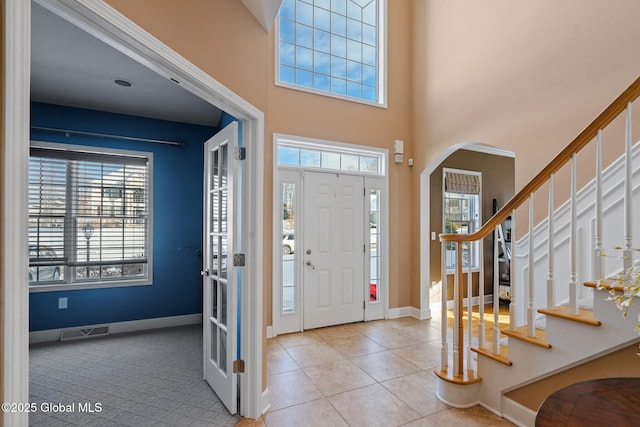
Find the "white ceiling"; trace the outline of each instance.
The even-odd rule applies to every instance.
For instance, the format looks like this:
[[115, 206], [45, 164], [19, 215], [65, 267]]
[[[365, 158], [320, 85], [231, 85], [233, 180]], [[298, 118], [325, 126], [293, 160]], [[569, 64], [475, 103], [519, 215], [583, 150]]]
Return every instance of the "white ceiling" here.
[[[173, 121], [211, 126], [218, 126], [221, 115], [220, 110], [167, 79], [161, 76], [34, 2], [32, 4], [31, 97], [33, 101]], [[113, 83], [117, 78], [132, 82], [132, 87], [123, 87]]]

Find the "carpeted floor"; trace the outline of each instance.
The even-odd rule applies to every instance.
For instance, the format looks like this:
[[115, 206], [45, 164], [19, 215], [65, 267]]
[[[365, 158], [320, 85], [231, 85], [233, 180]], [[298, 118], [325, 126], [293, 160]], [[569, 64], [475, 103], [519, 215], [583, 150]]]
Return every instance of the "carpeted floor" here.
[[29, 426], [65, 426], [234, 426], [241, 417], [230, 415], [202, 377], [202, 329], [197, 325], [88, 339], [32, 345], [30, 349], [30, 402], [35, 404], [36, 412], [30, 414]]

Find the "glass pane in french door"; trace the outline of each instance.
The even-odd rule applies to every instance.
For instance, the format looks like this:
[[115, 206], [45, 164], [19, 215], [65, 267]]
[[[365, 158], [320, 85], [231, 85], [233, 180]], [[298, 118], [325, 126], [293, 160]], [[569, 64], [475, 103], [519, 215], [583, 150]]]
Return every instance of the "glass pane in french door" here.
[[227, 307], [228, 266], [227, 257], [229, 250], [228, 225], [227, 221], [228, 187], [229, 180], [227, 176], [229, 169], [227, 165], [228, 157], [228, 148], [227, 144], [222, 144], [211, 152], [212, 169], [210, 187], [211, 208], [209, 241], [211, 246], [211, 310], [210, 314], [211, 330], [211, 360], [221, 372], [227, 372], [227, 359], [226, 355], [227, 341], [227, 334], [226, 327], [228, 314]]
[[235, 248], [233, 236], [238, 232], [234, 228], [233, 215], [238, 179], [234, 178], [237, 171], [232, 154], [237, 143], [238, 131], [237, 123], [233, 122], [205, 143], [205, 152], [206, 196], [205, 247], [207, 253], [205, 267], [203, 272], [206, 296], [203, 300], [203, 313], [206, 313], [205, 331], [203, 335], [205, 339], [204, 347], [205, 351], [204, 378], [232, 414], [237, 412], [238, 377], [232, 371], [232, 365], [238, 353], [236, 344], [237, 332], [236, 310], [237, 296], [236, 280], [240, 282], [240, 272], [236, 273], [229, 257], [233, 255]]

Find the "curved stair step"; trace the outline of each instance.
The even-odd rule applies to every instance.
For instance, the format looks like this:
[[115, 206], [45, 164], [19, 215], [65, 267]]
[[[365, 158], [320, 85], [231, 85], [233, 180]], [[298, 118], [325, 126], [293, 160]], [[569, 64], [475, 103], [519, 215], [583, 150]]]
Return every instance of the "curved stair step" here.
[[462, 375], [455, 376], [453, 370], [453, 365], [454, 364], [450, 363], [445, 370], [441, 370], [439, 366], [434, 369], [434, 373], [440, 378], [445, 381], [454, 384], [465, 385], [474, 384], [482, 381], [482, 377], [478, 376], [474, 371], [467, 368], [463, 369]]

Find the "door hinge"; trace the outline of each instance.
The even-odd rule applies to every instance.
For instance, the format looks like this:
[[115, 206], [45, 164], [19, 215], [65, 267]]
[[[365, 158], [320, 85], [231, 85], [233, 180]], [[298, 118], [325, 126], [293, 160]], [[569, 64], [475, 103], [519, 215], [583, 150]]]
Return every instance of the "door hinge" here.
[[363, 310], [367, 309], [366, 308], [366, 302], [367, 301], [363, 300]]
[[245, 364], [244, 360], [234, 360], [232, 370], [233, 368], [233, 373], [244, 373], [245, 371]]
[[234, 150], [234, 158], [237, 160], [245, 160], [246, 158], [246, 148], [244, 147], [235, 147]]
[[245, 254], [239, 253], [233, 255], [233, 265], [236, 267], [241, 267], [245, 266]]

